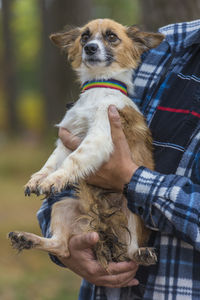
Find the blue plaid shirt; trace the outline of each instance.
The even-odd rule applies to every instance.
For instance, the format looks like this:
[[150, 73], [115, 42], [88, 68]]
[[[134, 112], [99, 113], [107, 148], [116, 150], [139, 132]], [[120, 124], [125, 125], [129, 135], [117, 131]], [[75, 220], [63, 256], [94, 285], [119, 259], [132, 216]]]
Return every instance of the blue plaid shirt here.
[[[165, 36], [165, 40], [156, 48], [143, 55], [141, 64], [133, 78], [135, 86], [133, 98], [143, 112], [152, 131], [156, 166], [156, 170], [152, 171], [142, 166], [135, 172], [128, 186], [128, 206], [131, 211], [141, 216], [145, 223], [153, 231], [149, 244], [157, 249], [158, 255], [158, 262], [156, 266], [139, 268], [136, 278], [139, 278], [143, 291], [140, 297], [136, 287], [121, 289], [120, 300], [139, 299], [170, 300], [200, 300], [200, 20], [191, 22], [169, 25], [160, 29]], [[107, 300], [104, 287], [96, 287], [84, 280], [83, 280], [80, 291], [79, 300]], [[38, 219], [44, 236], [50, 236], [49, 228], [51, 205], [62, 197], [58, 196], [54, 198], [45, 200], [38, 214]], [[72, 192], [66, 191], [62, 196]]]

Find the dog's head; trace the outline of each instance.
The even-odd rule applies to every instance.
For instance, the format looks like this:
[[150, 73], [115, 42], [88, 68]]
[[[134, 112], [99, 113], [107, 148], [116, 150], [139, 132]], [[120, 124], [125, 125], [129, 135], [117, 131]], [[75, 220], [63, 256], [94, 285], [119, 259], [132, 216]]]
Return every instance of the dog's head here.
[[54, 43], [62, 49], [67, 52], [68, 56], [73, 68], [76, 70], [84, 69], [84, 71], [92, 72], [100, 70], [108, 72], [108, 70], [116, 71], [119, 69], [129, 69], [136, 68], [140, 60], [140, 57], [143, 52], [156, 47], [160, 44], [164, 37], [161, 33], [150, 33], [141, 31], [135, 26], [127, 27], [109, 19], [98, 19], [90, 22], [81, 28], [66, 29], [62, 32], [53, 34], [49, 37]]

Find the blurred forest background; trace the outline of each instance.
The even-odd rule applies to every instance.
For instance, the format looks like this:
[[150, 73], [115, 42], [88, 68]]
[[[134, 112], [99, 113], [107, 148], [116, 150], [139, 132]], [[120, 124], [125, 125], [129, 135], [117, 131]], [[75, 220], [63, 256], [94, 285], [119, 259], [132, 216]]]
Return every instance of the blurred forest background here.
[[57, 133], [53, 125], [60, 120], [64, 114], [66, 104], [76, 99], [79, 92], [79, 87], [75, 80], [75, 77], [65, 59], [51, 43], [48, 38], [49, 34], [62, 29], [66, 24], [81, 25], [94, 18], [112, 18], [126, 25], [139, 24], [148, 30], [155, 30], [159, 27], [174, 22], [187, 21], [200, 18], [200, 0], [192, 0], [73, 0], [0, 0], [0, 189], [1, 193], [0, 226], [0, 242], [1, 246], [0, 265], [0, 299], [7, 300], [54, 300], [70, 300], [77, 299], [80, 278], [69, 271], [58, 267], [51, 263], [45, 253], [33, 252], [18, 254], [11, 249], [6, 238], [6, 233], [16, 229], [40, 233], [35, 215], [42, 203], [34, 196], [27, 200], [23, 195], [23, 187], [32, 173], [39, 169], [54, 147]]

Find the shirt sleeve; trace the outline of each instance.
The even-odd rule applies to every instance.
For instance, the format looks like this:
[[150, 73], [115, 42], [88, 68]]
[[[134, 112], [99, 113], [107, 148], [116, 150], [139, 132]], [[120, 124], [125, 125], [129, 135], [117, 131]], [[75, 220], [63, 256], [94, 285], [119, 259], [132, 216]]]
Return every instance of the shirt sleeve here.
[[154, 171], [152, 171], [144, 167], [141, 167], [137, 169], [128, 185], [127, 192], [128, 208], [134, 213], [141, 216], [145, 223], [150, 229], [159, 231], [174, 235], [179, 238], [190, 244], [198, 250], [200, 250], [200, 185], [195, 184], [189, 179], [185, 177], [176, 175], [164, 175]]
[[[41, 207], [37, 213], [37, 217], [43, 236], [49, 238], [52, 236], [51, 229], [50, 231], [51, 213], [53, 204], [61, 200], [65, 197], [75, 197], [74, 190], [70, 189], [67, 190], [63, 192], [52, 196], [44, 200]], [[66, 267], [67, 266], [63, 265], [57, 257], [51, 254], [49, 254], [50, 257], [53, 262], [62, 267]]]

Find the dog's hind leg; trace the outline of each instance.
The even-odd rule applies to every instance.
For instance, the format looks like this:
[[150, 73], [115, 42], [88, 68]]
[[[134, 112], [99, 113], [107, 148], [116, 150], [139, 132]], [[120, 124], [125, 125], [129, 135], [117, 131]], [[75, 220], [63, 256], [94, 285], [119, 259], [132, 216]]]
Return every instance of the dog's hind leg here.
[[54, 237], [48, 238], [44, 238], [34, 234], [26, 232], [20, 232], [14, 231], [16, 232], [10, 232], [8, 235], [11, 241], [13, 248], [18, 250], [21, 251], [25, 249], [36, 249], [46, 251], [56, 255], [64, 257], [68, 257], [69, 253], [67, 244], [65, 248], [65, 242], [59, 240], [53, 236]]
[[8, 236], [10, 238], [13, 248], [17, 249], [20, 251], [24, 249], [36, 249], [45, 251], [61, 257], [68, 257], [70, 254], [68, 248], [68, 243], [69, 239], [73, 234], [78, 233], [79, 227], [75, 225], [76, 218], [80, 216], [79, 200], [74, 198], [66, 198], [54, 204], [52, 209], [51, 226], [51, 231], [52, 237], [48, 238], [41, 237], [37, 235], [31, 233], [23, 232], [10, 232]]
[[127, 211], [128, 223], [128, 227], [130, 234], [129, 238], [130, 240], [128, 243], [128, 258], [134, 261], [138, 264], [147, 266], [155, 264], [157, 261], [157, 257], [155, 252], [155, 248], [147, 247], [143, 246], [148, 244], [147, 243], [149, 238], [149, 229], [145, 228], [143, 223], [139, 217], [129, 211]]

